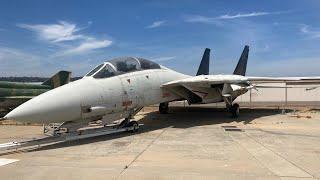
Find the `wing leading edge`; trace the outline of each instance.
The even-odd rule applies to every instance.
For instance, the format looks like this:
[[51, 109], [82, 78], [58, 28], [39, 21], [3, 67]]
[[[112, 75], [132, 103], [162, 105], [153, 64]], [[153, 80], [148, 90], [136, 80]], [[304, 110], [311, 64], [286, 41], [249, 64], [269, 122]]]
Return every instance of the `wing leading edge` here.
[[303, 84], [319, 84], [320, 82], [320, 76], [308, 77], [260, 77], [246, 76], [246, 77], [250, 82], [255, 84], [264, 83], [283, 83], [295, 85], [294, 84], [300, 85]]

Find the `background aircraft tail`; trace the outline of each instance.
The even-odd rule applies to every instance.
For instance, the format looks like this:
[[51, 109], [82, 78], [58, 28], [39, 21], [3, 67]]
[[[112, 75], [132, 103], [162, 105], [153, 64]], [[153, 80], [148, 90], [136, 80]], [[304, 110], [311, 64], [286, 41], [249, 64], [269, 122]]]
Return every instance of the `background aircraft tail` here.
[[245, 76], [246, 72], [248, 57], [249, 51], [249, 47], [247, 44], [244, 48], [240, 58], [236, 67], [233, 74], [236, 75], [240, 75]]
[[203, 55], [200, 65], [197, 72], [196, 76], [201, 75], [208, 75], [209, 73], [210, 53], [210, 49], [208, 48], [206, 48]]
[[50, 88], [55, 88], [61, 86], [70, 82], [71, 76], [71, 72], [67, 71], [60, 71], [54, 75], [49, 79], [42, 83], [42, 85], [47, 85], [52, 87]]

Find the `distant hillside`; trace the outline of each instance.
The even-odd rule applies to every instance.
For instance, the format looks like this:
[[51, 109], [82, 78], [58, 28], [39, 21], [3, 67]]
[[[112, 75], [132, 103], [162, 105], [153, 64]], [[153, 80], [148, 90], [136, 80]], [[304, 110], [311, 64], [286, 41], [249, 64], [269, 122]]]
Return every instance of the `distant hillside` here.
[[[0, 81], [18, 82], [43, 82], [47, 80], [48, 79], [50, 78], [44, 77], [0, 77]], [[75, 77], [71, 78], [71, 81], [73, 81], [83, 78], [81, 77]]]

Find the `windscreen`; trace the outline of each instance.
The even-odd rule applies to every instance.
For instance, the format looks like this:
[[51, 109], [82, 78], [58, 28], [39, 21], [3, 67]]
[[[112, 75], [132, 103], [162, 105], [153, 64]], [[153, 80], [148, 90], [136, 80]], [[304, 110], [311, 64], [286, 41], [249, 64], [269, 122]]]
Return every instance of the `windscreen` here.
[[110, 65], [106, 64], [100, 71], [96, 73], [93, 77], [97, 79], [106, 78], [110, 77], [115, 75], [115, 71], [114, 70]]
[[161, 68], [159, 64], [156, 63], [142, 58], [138, 58], [139, 61], [141, 65], [141, 69], [159, 69]]
[[160, 65], [154, 62], [147, 60], [143, 58], [123, 57], [118, 57], [120, 58], [115, 58], [108, 61], [104, 64], [101, 64], [89, 72], [86, 76], [92, 76], [97, 79], [105, 78], [117, 75], [119, 75], [131, 72], [152, 69], [161, 69]]
[[97, 72], [104, 64], [100, 64], [100, 65], [96, 67], [87, 74], [86, 76], [90, 76]]

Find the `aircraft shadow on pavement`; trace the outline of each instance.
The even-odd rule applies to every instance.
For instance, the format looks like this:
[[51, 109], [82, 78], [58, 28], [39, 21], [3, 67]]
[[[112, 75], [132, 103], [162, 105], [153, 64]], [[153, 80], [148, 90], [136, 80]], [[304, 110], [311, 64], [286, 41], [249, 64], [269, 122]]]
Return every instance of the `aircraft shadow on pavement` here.
[[145, 124], [147, 129], [148, 128], [163, 126], [166, 127], [172, 126], [174, 128], [188, 128], [196, 126], [200, 126], [218, 124], [234, 122], [243, 122], [244, 124], [248, 124], [253, 120], [257, 118], [276, 114], [280, 114], [280, 110], [276, 109], [249, 109], [245, 108], [240, 110], [240, 116], [237, 118], [232, 118], [229, 112], [226, 111], [225, 108], [200, 107], [199, 107], [170, 107], [170, 112], [167, 114], [160, 114], [157, 111], [149, 113], [143, 118], [138, 122]]
[[115, 139], [138, 134], [145, 133], [152, 131], [170, 127], [175, 128], [189, 128], [199, 126], [211, 125], [227, 123], [234, 122], [243, 122], [244, 124], [248, 124], [253, 120], [260, 117], [272, 115], [281, 113], [276, 109], [241, 109], [240, 117], [236, 118], [232, 118], [228, 112], [224, 108], [194, 107], [170, 107], [170, 112], [167, 114], [161, 114], [157, 111], [155, 111], [144, 113], [144, 117], [138, 122], [144, 124], [137, 133], [133, 133], [127, 132], [115, 134], [96, 137], [78, 140], [67, 142], [63, 142], [50, 145], [43, 146], [39, 148], [27, 150], [24, 152], [40, 151], [44, 150], [55, 149], [86, 144]]

